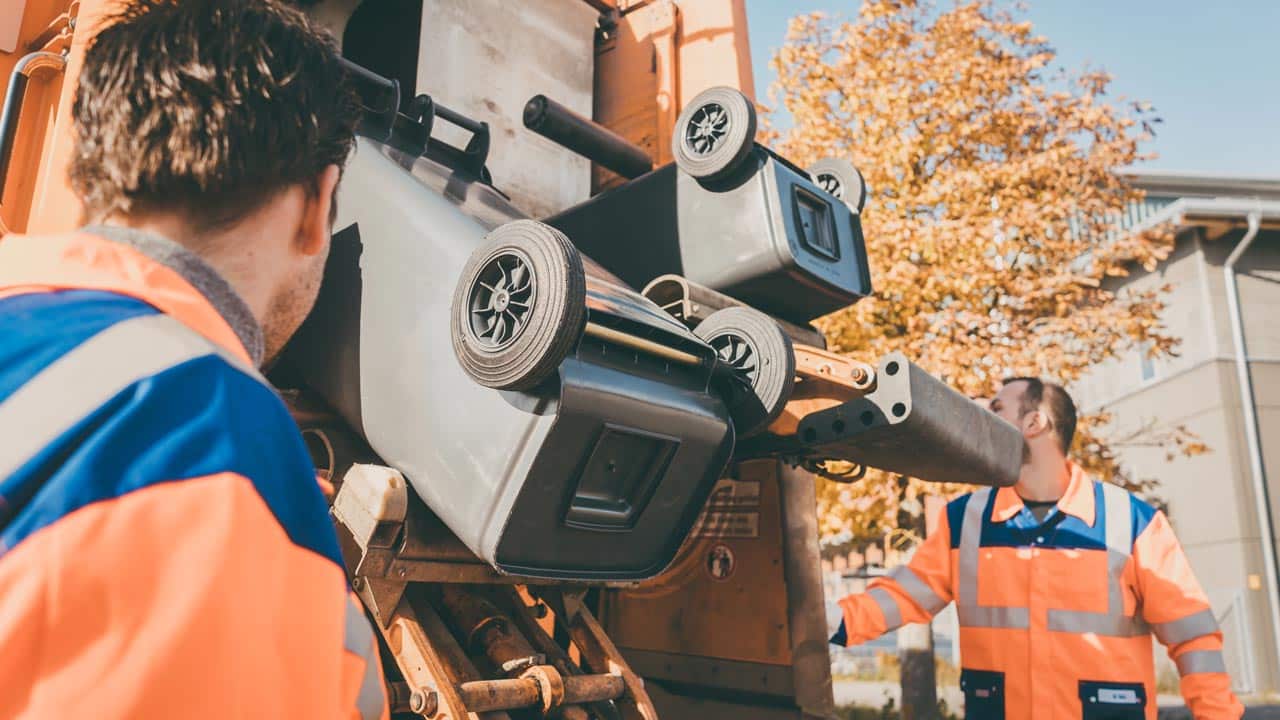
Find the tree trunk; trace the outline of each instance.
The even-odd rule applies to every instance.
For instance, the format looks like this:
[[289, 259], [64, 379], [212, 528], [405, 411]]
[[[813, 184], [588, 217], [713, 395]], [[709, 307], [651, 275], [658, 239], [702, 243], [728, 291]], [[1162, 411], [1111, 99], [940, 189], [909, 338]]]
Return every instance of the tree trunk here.
[[897, 641], [900, 668], [901, 698], [901, 720], [938, 720], [933, 638], [931, 624], [906, 624], [898, 630]]
[[[901, 720], [938, 720], [938, 709], [933, 639], [931, 623], [905, 625], [898, 630], [897, 641], [900, 670], [901, 708]], [[909, 513], [901, 502], [906, 496], [908, 478], [899, 475], [898, 484], [900, 505], [897, 518], [899, 527], [912, 529], [918, 537], [926, 536], [926, 522], [923, 512]]]

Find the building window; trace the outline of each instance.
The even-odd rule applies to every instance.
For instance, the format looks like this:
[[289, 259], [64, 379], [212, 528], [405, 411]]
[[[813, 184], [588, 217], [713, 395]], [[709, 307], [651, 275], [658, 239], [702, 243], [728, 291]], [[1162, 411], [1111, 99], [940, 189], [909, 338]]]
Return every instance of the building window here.
[[1156, 375], [1155, 360], [1149, 353], [1150, 348], [1144, 344], [1138, 348], [1140, 365], [1141, 381], [1146, 382], [1154, 379]]

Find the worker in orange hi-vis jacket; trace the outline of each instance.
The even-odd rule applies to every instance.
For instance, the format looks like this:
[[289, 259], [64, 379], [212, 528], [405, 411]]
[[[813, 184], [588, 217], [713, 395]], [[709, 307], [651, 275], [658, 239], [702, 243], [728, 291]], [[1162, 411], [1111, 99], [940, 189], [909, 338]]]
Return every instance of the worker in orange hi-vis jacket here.
[[1182, 695], [1196, 720], [1240, 719], [1244, 709], [1232, 692], [1222, 653], [1222, 637], [1208, 602], [1164, 514], [1116, 485], [1092, 481], [1066, 455], [1076, 429], [1076, 408], [1061, 386], [1034, 378], [1009, 379], [990, 404], [991, 410], [1021, 429], [1027, 448], [1020, 479], [1014, 487], [982, 489], [949, 502], [935, 529], [906, 564], [873, 581], [867, 592], [842, 598], [843, 623], [831, 642], [854, 646], [909, 623], [926, 622], [953, 600], [957, 604], [966, 718], [1048, 720], [1157, 718], [1152, 633], [1165, 645], [1180, 674]]
[[329, 246], [334, 192], [351, 147], [359, 110], [331, 41], [299, 13], [269, 0], [147, 1], [122, 3], [86, 51], [74, 104], [75, 144], [69, 180], [84, 201], [86, 228], [63, 236], [0, 238], [0, 718], [386, 718], [388, 711], [373, 630], [348, 587], [335, 534], [305, 446], [284, 404], [258, 372], [298, 327], [314, 302]]

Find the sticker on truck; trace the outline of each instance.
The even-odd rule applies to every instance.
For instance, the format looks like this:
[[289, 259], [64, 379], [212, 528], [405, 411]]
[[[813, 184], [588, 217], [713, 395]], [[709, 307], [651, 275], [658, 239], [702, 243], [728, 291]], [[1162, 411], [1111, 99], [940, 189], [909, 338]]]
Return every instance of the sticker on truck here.
[[694, 538], [759, 538], [760, 512], [736, 511], [719, 511], [709, 510], [701, 516], [692, 533]]

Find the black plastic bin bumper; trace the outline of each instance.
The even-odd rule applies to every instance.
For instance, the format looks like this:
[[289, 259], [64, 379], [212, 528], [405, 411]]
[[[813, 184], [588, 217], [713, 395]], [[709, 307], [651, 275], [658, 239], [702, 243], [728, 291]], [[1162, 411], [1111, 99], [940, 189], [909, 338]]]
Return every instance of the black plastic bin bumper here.
[[733, 430], [722, 402], [709, 393], [612, 368], [616, 349], [604, 354], [587, 348], [560, 366], [556, 421], [526, 476], [497, 542], [494, 565], [504, 572], [531, 577], [587, 581], [636, 581], [653, 577], [667, 567], [691, 529], [732, 454]]
[[797, 436], [805, 455], [853, 461], [867, 466], [935, 482], [949, 482], [1008, 487], [1017, 483], [1024, 453], [1024, 441], [1018, 429], [913, 364], [900, 353], [890, 353], [879, 362], [876, 389], [864, 397], [805, 417], [799, 424]]

